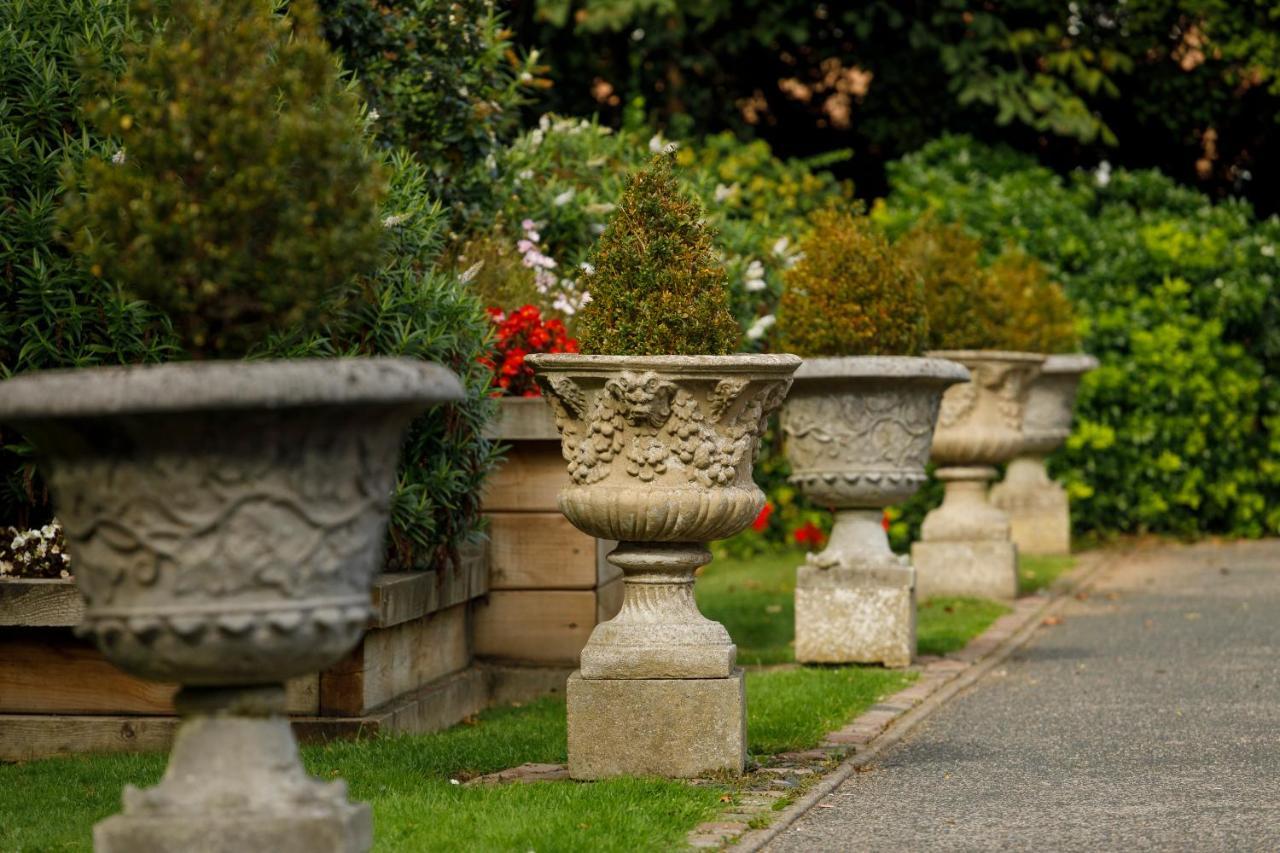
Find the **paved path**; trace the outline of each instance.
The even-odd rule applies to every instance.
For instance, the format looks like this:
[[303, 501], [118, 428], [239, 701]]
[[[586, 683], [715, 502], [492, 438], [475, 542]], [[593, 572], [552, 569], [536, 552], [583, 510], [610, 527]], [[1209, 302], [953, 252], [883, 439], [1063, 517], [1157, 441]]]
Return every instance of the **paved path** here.
[[1280, 541], [1139, 551], [1102, 575], [1088, 599], [1070, 601], [1057, 625], [1041, 627], [1028, 645], [918, 727], [867, 772], [856, 774], [773, 842], [773, 851], [856, 850], [1027, 850], [1044, 851], [1223, 850], [1280, 851]]

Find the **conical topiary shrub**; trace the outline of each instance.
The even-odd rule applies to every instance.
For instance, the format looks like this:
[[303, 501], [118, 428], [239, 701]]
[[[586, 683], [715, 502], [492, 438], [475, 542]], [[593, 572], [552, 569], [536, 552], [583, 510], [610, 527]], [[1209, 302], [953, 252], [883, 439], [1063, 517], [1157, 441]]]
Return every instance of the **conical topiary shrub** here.
[[591, 300], [580, 315], [577, 326], [582, 353], [604, 355], [724, 355], [736, 351], [741, 332], [729, 309], [728, 279], [716, 256], [700, 203], [683, 193], [672, 171], [673, 157], [668, 154], [656, 156], [650, 165], [631, 177], [622, 198], [590, 261], [594, 271], [588, 278]]

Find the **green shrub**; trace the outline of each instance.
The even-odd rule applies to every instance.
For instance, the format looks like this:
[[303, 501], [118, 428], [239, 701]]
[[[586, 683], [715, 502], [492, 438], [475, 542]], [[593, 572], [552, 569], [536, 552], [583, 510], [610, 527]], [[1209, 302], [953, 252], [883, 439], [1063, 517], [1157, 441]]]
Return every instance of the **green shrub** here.
[[626, 355], [723, 355], [736, 351], [740, 330], [729, 311], [727, 277], [714, 252], [711, 233], [702, 219], [702, 206], [681, 189], [673, 173], [673, 156], [657, 155], [650, 165], [632, 175], [611, 221], [591, 257], [594, 271], [589, 278], [591, 300], [581, 312], [578, 327], [582, 352], [593, 354]]
[[1074, 309], [1059, 285], [1051, 280], [1044, 265], [1021, 250], [1014, 249], [1002, 253], [987, 270], [995, 289], [1000, 295], [1008, 319], [1005, 325], [1004, 344], [1009, 350], [1045, 353], [1067, 353], [1077, 351], [1079, 344]]
[[780, 349], [804, 356], [917, 355], [923, 350], [927, 332], [923, 289], [920, 281], [876, 227], [865, 218], [829, 210], [814, 215], [812, 232], [801, 242], [802, 259], [784, 274], [786, 285], [777, 314]]
[[355, 278], [335, 294], [327, 312], [332, 319], [330, 326], [310, 333], [276, 335], [264, 346], [264, 354], [280, 357], [370, 356], [406, 356], [444, 364], [462, 379], [467, 393], [464, 402], [429, 409], [413, 423], [402, 451], [402, 465], [392, 503], [388, 566], [393, 569], [425, 567], [456, 556], [456, 547], [479, 529], [480, 487], [497, 459], [496, 445], [484, 436], [485, 423], [494, 416], [498, 401], [490, 396], [490, 372], [479, 361], [486, 353], [490, 324], [481, 306], [452, 275], [437, 265], [448, 226], [447, 212], [429, 196], [429, 172], [407, 152], [394, 152], [385, 166], [392, 177], [382, 213], [388, 235], [383, 264], [373, 273]]
[[497, 201], [495, 175], [504, 144], [519, 130], [520, 109], [531, 89], [544, 84], [532, 59], [518, 57], [492, 0], [410, 0], [394, 3], [374, 3], [367, 0], [318, 0], [326, 38], [343, 60], [344, 66], [355, 73], [361, 91], [377, 119], [370, 123], [380, 139], [390, 148], [405, 148], [413, 152], [429, 171], [433, 194], [442, 200], [455, 227], [491, 211]]
[[985, 256], [995, 258], [1011, 244], [1041, 261], [1063, 286], [1081, 318], [1082, 349], [1101, 358], [1102, 368], [1084, 377], [1076, 409], [1076, 428], [1066, 447], [1051, 457], [1051, 471], [1068, 485], [1076, 528], [1100, 533], [1160, 531], [1190, 536], [1212, 533], [1252, 536], [1280, 533], [1280, 417], [1280, 323], [1276, 254], [1280, 251], [1280, 219], [1258, 220], [1246, 204], [1233, 200], [1217, 204], [1157, 173], [1102, 169], [1063, 180], [1025, 156], [987, 148], [963, 137], [946, 137], [891, 167], [892, 193], [874, 216], [892, 230], [902, 231], [923, 217], [962, 224], [983, 242]]
[[[28, 370], [110, 363], [159, 361], [171, 351], [172, 337], [166, 318], [105, 280], [93, 280], [55, 238], [56, 217], [62, 196], [60, 171], [65, 163], [95, 156], [111, 156], [115, 148], [79, 124], [79, 105], [99, 92], [80, 69], [81, 58], [92, 59], [104, 77], [122, 68], [122, 46], [138, 37], [138, 27], [127, 17], [125, 0], [68, 0], [58, 3], [14, 0], [0, 4], [0, 185], [0, 379]], [[19, 435], [0, 427], [0, 526], [41, 527], [50, 520], [49, 498], [35, 471], [29, 446]]]
[[125, 45], [127, 64], [108, 97], [99, 97], [87, 111], [98, 134], [118, 140], [118, 155], [82, 163], [83, 193], [68, 201], [62, 220], [90, 272], [115, 282], [170, 314], [192, 355], [233, 357], [246, 352], [269, 331], [313, 321], [326, 292], [376, 264], [383, 234], [376, 214], [382, 190], [380, 173], [372, 159], [356, 94], [338, 81], [339, 70], [318, 33], [310, 0], [294, 0], [289, 17], [273, 15], [268, 0], [175, 0], [168, 6], [169, 26], [144, 44]]
[[1007, 328], [1010, 322], [1005, 305], [990, 273], [982, 266], [980, 258], [981, 245], [956, 226], [922, 222], [898, 239], [896, 246], [909, 266], [922, 279], [927, 319], [927, 350], [1007, 349]]

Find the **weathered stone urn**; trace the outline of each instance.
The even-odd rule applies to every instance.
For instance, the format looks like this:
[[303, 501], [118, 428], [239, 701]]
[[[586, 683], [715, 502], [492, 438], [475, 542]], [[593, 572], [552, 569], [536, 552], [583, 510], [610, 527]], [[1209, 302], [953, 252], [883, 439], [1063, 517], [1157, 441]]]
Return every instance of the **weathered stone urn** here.
[[556, 354], [528, 357], [555, 416], [572, 481], [559, 495], [559, 507], [575, 526], [591, 536], [620, 542], [607, 559], [624, 571], [624, 601], [617, 617], [596, 627], [567, 686], [569, 769], [573, 778], [592, 779], [624, 774], [692, 777], [715, 771], [743, 772], [746, 757], [744, 677], [736, 664], [736, 648], [724, 627], [699, 613], [693, 593], [695, 571], [712, 559], [706, 543], [744, 530], [763, 506], [764, 495], [751, 479], [752, 463], [769, 414], [781, 406], [801, 359], [788, 355], [628, 357]]
[[971, 380], [948, 389], [943, 398], [931, 454], [938, 478], [945, 484], [944, 502], [925, 517], [920, 540], [912, 546], [912, 559], [917, 572], [918, 595], [922, 598], [945, 595], [1009, 599], [1017, 597], [1017, 550], [1010, 538], [1009, 516], [987, 500], [987, 485], [997, 474], [996, 466], [1012, 459], [1022, 447], [1022, 424], [1031, 385], [1045, 357], [1041, 354], [997, 351], [937, 351], [928, 355], [959, 362], [969, 368]]
[[183, 716], [164, 780], [148, 791], [126, 787], [123, 812], [95, 826], [95, 848], [100, 851], [355, 851], [368, 849], [373, 838], [369, 808], [348, 802], [344, 783], [307, 777], [283, 710], [285, 680], [331, 665], [359, 640], [370, 614], [369, 586], [383, 559], [388, 509], [403, 432], [415, 414], [430, 405], [462, 397], [456, 376], [439, 366], [401, 358], [248, 362], [206, 362], [29, 373], [0, 383], [0, 420], [23, 431], [37, 446], [87, 606], [81, 629], [119, 667], [137, 676], [182, 684], [175, 703]]
[[1070, 513], [1067, 490], [1049, 478], [1045, 464], [1046, 457], [1063, 443], [1070, 434], [1077, 389], [1083, 375], [1099, 366], [1097, 359], [1087, 354], [1048, 355], [1031, 387], [1022, 429], [1023, 441], [1019, 454], [1007, 467], [1004, 479], [990, 490], [991, 503], [1009, 514], [1012, 539], [1021, 553], [1043, 555], [1070, 554]]
[[915, 570], [892, 553], [882, 523], [884, 507], [905, 501], [923, 483], [940, 402], [945, 388], [970, 377], [962, 365], [941, 359], [901, 357], [806, 358], [782, 412], [782, 426], [792, 472], [790, 479], [810, 500], [835, 509], [835, 524], [827, 547], [798, 568], [795, 601], [795, 657], [805, 663], [881, 663], [887, 666], [907, 666], [915, 654]]

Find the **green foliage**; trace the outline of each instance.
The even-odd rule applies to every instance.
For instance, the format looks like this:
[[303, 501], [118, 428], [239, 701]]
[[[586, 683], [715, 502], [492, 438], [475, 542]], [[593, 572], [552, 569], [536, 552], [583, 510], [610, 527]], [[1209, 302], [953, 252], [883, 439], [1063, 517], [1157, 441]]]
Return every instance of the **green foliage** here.
[[[79, 105], [98, 92], [79, 70], [81, 57], [94, 62], [103, 75], [120, 70], [122, 44], [138, 38], [138, 26], [127, 17], [125, 0], [70, 0], [61, 3], [15, 0], [0, 5], [0, 199], [0, 378], [28, 370], [100, 364], [158, 361], [172, 350], [168, 320], [106, 280], [90, 278], [54, 237], [63, 163], [111, 154], [114, 148], [78, 125]], [[40, 527], [50, 519], [48, 496], [34, 470], [30, 447], [21, 437], [0, 427], [0, 526]]]
[[268, 341], [263, 354], [282, 357], [403, 356], [441, 363], [462, 378], [467, 397], [461, 403], [431, 408], [412, 424], [402, 451], [402, 464], [392, 502], [388, 566], [393, 569], [430, 567], [457, 558], [456, 548], [479, 528], [480, 488], [497, 459], [496, 446], [484, 436], [485, 423], [495, 415], [498, 401], [489, 395], [491, 375], [479, 360], [486, 353], [490, 324], [479, 302], [449, 274], [436, 266], [448, 221], [440, 204], [429, 199], [427, 169], [402, 150], [389, 157], [390, 191], [382, 209], [390, 249], [376, 272], [353, 279], [333, 296], [330, 327], [308, 334], [280, 335]]
[[813, 231], [801, 242], [802, 259], [785, 273], [786, 287], [777, 314], [780, 349], [805, 356], [918, 355], [923, 349], [927, 332], [924, 291], [920, 279], [902, 260], [880, 231], [865, 218], [831, 210], [818, 213], [813, 220]]
[[[571, 304], [586, 284], [581, 270], [620, 197], [629, 172], [642, 166], [667, 142], [661, 135], [637, 126], [614, 132], [591, 121], [544, 116], [537, 126], [515, 140], [500, 161], [509, 170], [504, 180], [506, 192], [498, 222], [481, 232], [462, 253], [458, 268], [464, 271], [485, 260], [474, 281], [485, 293], [503, 296], [505, 308], [526, 302], [533, 276], [529, 270], [511, 277], [500, 271], [522, 263], [516, 245], [525, 219], [536, 223], [541, 253], [555, 260], [557, 283], [535, 300], [545, 312], [556, 311], [557, 294], [566, 294], [560, 305]], [[805, 217], [826, 205], [851, 203], [852, 187], [833, 178], [823, 167], [844, 153], [816, 160], [780, 160], [764, 142], [743, 143], [726, 133], [680, 144], [676, 153], [676, 172], [682, 186], [702, 200], [716, 249], [728, 273], [733, 313], [748, 334], [748, 346], [763, 346], [782, 287], [781, 273], [794, 261], [796, 242], [805, 229]], [[493, 251], [507, 259], [486, 260]]]
[[1076, 527], [1101, 533], [1156, 531], [1189, 536], [1210, 533], [1256, 536], [1280, 532], [1280, 467], [1275, 461], [1280, 445], [1280, 290], [1275, 256], [1280, 249], [1280, 219], [1258, 220], [1243, 202], [1214, 203], [1156, 173], [1102, 170], [1062, 180], [1025, 157], [983, 147], [964, 137], [947, 137], [892, 167], [894, 191], [874, 216], [892, 231], [904, 230], [921, 217], [962, 224], [983, 242], [984, 255], [992, 259], [1011, 245], [1040, 260], [1064, 287], [1081, 317], [1082, 349], [1099, 357], [1103, 366], [1083, 379], [1076, 409], [1076, 429], [1066, 446], [1051, 459], [1051, 470], [1068, 485]]
[[892, 0], [815, 3], [798, 0], [541, 0], [511, 5], [524, 43], [543, 48], [555, 86], [546, 90], [541, 107], [574, 115], [600, 111], [615, 123], [633, 97], [649, 98], [650, 117], [660, 123], [687, 120], [701, 133], [729, 127], [767, 139], [784, 154], [851, 146], [860, 155], [848, 167], [867, 187], [880, 181], [882, 165], [947, 132], [965, 132], [1046, 152], [1055, 163], [1067, 164], [1107, 157], [1124, 164], [1153, 165], [1219, 195], [1245, 192], [1269, 206], [1278, 172], [1262, 153], [1280, 146], [1280, 18], [1271, 0], [1136, 0], [1066, 3], [1055, 0]]
[[127, 65], [107, 95], [88, 106], [89, 121], [100, 136], [114, 138], [120, 148], [113, 158], [91, 158], [82, 163], [83, 192], [68, 200], [61, 219], [89, 270], [165, 311], [174, 321], [189, 352], [202, 356], [238, 356], [250, 350], [266, 332], [313, 321], [326, 292], [376, 264], [382, 233], [376, 214], [383, 187], [368, 146], [357, 95], [338, 81], [338, 69], [317, 31], [310, 0], [294, 0], [289, 18], [274, 15], [268, 0], [175, 0], [167, 7], [168, 27], [144, 43], [124, 45]]
[[578, 328], [583, 353], [625, 355], [724, 355], [736, 351], [740, 331], [729, 311], [727, 277], [714, 252], [711, 234], [702, 218], [702, 206], [681, 189], [673, 173], [673, 156], [658, 155], [650, 165], [632, 175], [611, 221], [592, 255], [593, 272], [589, 279], [592, 298], [580, 315]]
[[371, 125], [386, 146], [410, 149], [428, 169], [434, 194], [443, 201], [455, 226], [493, 210], [497, 161], [503, 146], [519, 128], [519, 111], [531, 87], [545, 85], [532, 58], [518, 57], [492, 0], [411, 0], [394, 3], [372, 3], [367, 0], [318, 0], [326, 39], [356, 76], [361, 92], [377, 118]]
[[927, 350], [1008, 349], [1008, 326], [1017, 319], [1008, 317], [1006, 306], [989, 272], [980, 264], [981, 245], [956, 226], [922, 222], [901, 237], [896, 244], [907, 264], [922, 279], [928, 328]]

